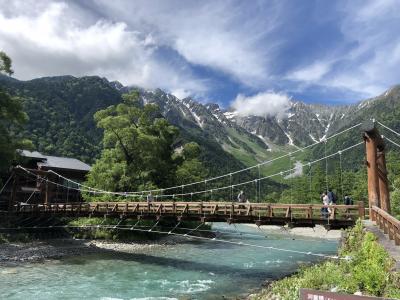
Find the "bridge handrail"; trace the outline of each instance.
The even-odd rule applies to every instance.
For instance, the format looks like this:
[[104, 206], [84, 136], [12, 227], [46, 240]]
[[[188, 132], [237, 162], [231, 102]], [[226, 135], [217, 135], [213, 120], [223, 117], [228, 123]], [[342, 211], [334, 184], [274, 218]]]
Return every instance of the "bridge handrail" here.
[[[171, 204], [180, 205], [197, 205], [201, 204], [206, 205], [245, 205], [265, 207], [271, 206], [277, 208], [281, 207], [284, 208], [290, 207], [297, 208], [309, 208], [310, 206], [318, 208], [327, 207], [345, 208], [350, 209], [355, 209], [360, 207], [356, 204], [350, 205], [339, 204], [333, 205], [327, 205], [311, 203], [307, 204], [302, 204], [280, 203], [254, 203], [256, 202], [245, 203], [222, 201], [188, 201], [190, 202], [182, 201], [153, 201], [152, 204], [157, 205], [161, 204], [164, 205], [173, 205]], [[127, 203], [132, 204], [147, 204], [147, 201], [109, 201], [111, 202], [103, 201], [98, 202], [84, 202], [84, 204], [97, 205], [107, 205], [105, 204], [111, 205], [120, 204], [122, 205]], [[75, 205], [79, 205], [79, 203], [75, 203]], [[57, 203], [60, 204], [65, 204], [63, 203]]]
[[372, 206], [370, 214], [371, 214], [372, 218], [384, 233], [389, 235], [389, 240], [394, 240], [396, 245], [400, 245], [400, 221], [398, 220], [387, 212], [380, 208], [376, 206]]
[[[337, 205], [307, 204], [269, 203], [249, 203], [227, 202], [154, 202], [150, 205], [144, 201], [142, 202], [92, 202], [58, 203], [36, 204], [18, 203], [15, 208], [17, 212], [37, 212], [41, 211], [54, 212], [107, 212], [136, 213], [140, 211], [148, 213], [159, 214], [186, 214], [184, 213], [210, 214], [214, 215], [220, 213], [227, 215], [233, 215], [237, 213], [244, 212], [248, 215], [266, 215], [271, 216], [283, 214], [287, 217], [291, 218], [296, 215], [305, 214], [307, 219], [311, 219], [315, 213], [326, 214], [329, 208], [331, 213], [329, 219], [336, 219], [339, 212], [344, 218], [348, 218], [356, 216], [363, 218], [365, 213], [363, 204], [353, 205]], [[321, 208], [328, 208], [325, 212]]]

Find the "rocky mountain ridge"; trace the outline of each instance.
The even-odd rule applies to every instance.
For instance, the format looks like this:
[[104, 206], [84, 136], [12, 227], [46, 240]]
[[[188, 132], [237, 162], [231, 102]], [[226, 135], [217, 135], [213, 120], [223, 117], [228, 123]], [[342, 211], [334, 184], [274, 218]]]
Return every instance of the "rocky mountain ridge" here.
[[30, 120], [25, 133], [34, 143], [38, 150], [50, 154], [72, 156], [91, 162], [101, 150], [101, 133], [95, 126], [93, 119], [94, 112], [121, 101], [121, 94], [133, 89], [138, 89], [142, 103], [154, 103], [158, 105], [163, 115], [173, 124], [180, 128], [182, 140], [194, 140], [203, 146], [208, 154], [206, 161], [215, 162], [220, 159], [228, 161], [234, 158], [245, 165], [251, 165], [277, 154], [320, 141], [342, 129], [369, 118], [375, 117], [382, 120], [389, 120], [395, 128], [400, 126], [399, 120], [400, 110], [400, 86], [395, 86], [380, 96], [362, 101], [354, 105], [336, 106], [317, 104], [309, 104], [299, 101], [292, 101], [288, 110], [276, 116], [269, 117], [251, 116], [241, 117], [235, 110], [222, 108], [217, 104], [212, 103], [204, 104], [191, 98], [180, 99], [159, 89], [149, 90], [136, 87], [126, 87], [118, 82], [111, 82], [104, 78], [89, 76], [78, 78], [71, 76], [45, 77], [27, 81], [21, 81], [0, 75], [0, 85], [14, 95], [22, 97]]

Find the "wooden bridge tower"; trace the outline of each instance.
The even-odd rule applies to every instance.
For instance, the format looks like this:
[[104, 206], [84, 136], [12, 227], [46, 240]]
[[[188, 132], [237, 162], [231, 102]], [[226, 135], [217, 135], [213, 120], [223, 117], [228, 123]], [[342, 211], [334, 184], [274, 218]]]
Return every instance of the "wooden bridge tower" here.
[[375, 121], [371, 120], [363, 123], [363, 135], [365, 143], [366, 153], [366, 163], [368, 174], [368, 192], [369, 206], [370, 212], [372, 206], [376, 206], [389, 213], [391, 212], [390, 203], [390, 197], [385, 155], [385, 144], [375, 125]]

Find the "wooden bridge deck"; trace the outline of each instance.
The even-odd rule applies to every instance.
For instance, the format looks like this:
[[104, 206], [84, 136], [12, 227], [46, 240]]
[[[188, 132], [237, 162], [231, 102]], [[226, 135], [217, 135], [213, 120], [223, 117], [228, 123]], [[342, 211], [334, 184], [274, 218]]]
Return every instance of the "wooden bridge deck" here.
[[[327, 206], [312, 204], [282, 204], [254, 203], [244, 204], [228, 202], [153, 202], [150, 206], [145, 202], [91, 202], [89, 203], [61, 203], [39, 204], [17, 204], [9, 214], [14, 215], [60, 216], [67, 217], [111, 217], [161, 220], [161, 218], [207, 222], [250, 223], [261, 225], [283, 225], [311, 227], [317, 224], [328, 225], [332, 228], [340, 228], [352, 226], [358, 218], [364, 218], [365, 210], [363, 205], [333, 205]], [[321, 214], [321, 208], [329, 208], [331, 212], [329, 217]]]

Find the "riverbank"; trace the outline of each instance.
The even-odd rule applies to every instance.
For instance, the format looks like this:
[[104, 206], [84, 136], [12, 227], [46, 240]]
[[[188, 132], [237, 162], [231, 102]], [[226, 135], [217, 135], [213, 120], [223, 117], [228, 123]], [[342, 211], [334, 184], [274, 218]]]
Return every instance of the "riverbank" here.
[[[299, 237], [316, 238], [335, 240], [339, 240], [342, 238], [343, 230], [326, 230], [322, 225], [317, 225], [313, 228], [299, 227], [292, 228], [279, 226], [267, 225], [263, 225], [258, 228], [264, 231], [269, 233], [282, 235], [285, 236], [293, 236], [293, 238]], [[245, 224], [245, 225], [253, 228], [257, 228], [257, 225], [253, 224]]]
[[393, 268], [395, 262], [380, 244], [376, 242], [377, 237], [364, 229], [360, 220], [355, 227], [347, 232], [338, 253], [339, 255], [338, 259], [332, 259], [316, 265], [301, 268], [298, 272], [281, 280], [274, 281], [260, 292], [249, 296], [248, 299], [257, 300], [271, 299], [294, 300], [299, 298], [299, 289], [304, 288], [353, 294], [393, 298], [397, 299], [400, 298], [400, 272], [395, 272]]
[[175, 243], [171, 241], [163, 241], [163, 240], [143, 242], [121, 242], [94, 240], [84, 240], [68, 238], [69, 239], [57, 239], [34, 241], [23, 243], [6, 243], [0, 244], [0, 264], [7, 264], [31, 262], [39, 262], [54, 259], [59, 259], [65, 257], [113, 251], [129, 253], [133, 253], [149, 249], [153, 249], [159, 247], [165, 247]]

